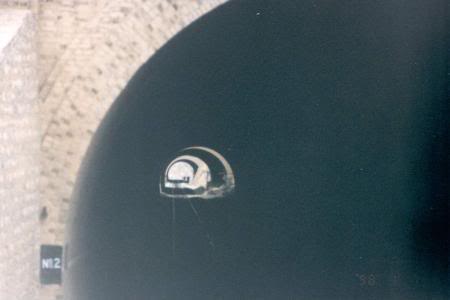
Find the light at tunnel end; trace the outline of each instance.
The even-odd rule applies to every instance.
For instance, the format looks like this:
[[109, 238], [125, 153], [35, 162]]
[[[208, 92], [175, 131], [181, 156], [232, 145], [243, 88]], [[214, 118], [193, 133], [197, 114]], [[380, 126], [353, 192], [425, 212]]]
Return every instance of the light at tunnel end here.
[[160, 194], [165, 197], [172, 198], [198, 198], [205, 199], [220, 198], [225, 196], [233, 191], [235, 187], [235, 178], [231, 167], [225, 158], [218, 152], [210, 148], [204, 147], [190, 147], [182, 150], [170, 162], [164, 170], [160, 182]]

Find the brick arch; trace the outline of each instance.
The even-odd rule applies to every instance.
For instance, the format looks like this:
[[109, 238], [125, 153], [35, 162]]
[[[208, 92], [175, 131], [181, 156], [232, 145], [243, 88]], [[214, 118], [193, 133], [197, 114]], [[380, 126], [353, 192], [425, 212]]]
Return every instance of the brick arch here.
[[68, 208], [69, 199], [80, 163], [92, 136], [108, 108], [138, 68], [143, 63], [174, 34], [200, 16], [224, 2], [224, 0], [150, 0], [102, 1], [96, 3], [96, 14], [76, 30], [75, 35], [54, 64], [48, 76], [42, 81], [39, 93], [41, 102], [42, 160], [41, 193], [43, 206], [47, 208], [48, 216], [42, 223], [42, 242], [62, 244], [64, 239], [64, 225]]

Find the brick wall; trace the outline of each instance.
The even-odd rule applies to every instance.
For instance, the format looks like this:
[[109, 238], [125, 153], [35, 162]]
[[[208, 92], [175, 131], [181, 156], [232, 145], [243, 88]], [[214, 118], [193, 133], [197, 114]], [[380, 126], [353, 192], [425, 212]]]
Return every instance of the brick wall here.
[[39, 139], [37, 101], [37, 80], [35, 30], [35, 24], [31, 13], [24, 10], [0, 10], [0, 299], [19, 299], [30, 300], [37, 299], [38, 291], [38, 261], [39, 225], [38, 221], [39, 201], [38, 185], [39, 175]]

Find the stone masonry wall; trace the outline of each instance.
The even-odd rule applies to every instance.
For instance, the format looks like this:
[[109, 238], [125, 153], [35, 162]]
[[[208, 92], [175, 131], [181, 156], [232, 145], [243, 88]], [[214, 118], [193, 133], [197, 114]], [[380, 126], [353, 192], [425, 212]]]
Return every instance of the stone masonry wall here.
[[[4, 10], [5, 6], [28, 9], [25, 25], [20, 32], [28, 32], [21, 43], [19, 38], [6, 47], [3, 56], [8, 63], [22, 64], [19, 70], [12, 72], [14, 68], [0, 69], [0, 80], [4, 76], [0, 84], [0, 185], [0, 299], [35, 299], [37, 286], [38, 246], [43, 243], [63, 244], [66, 220], [70, 197], [81, 160], [93, 134], [109, 107], [139, 67], [158, 49], [174, 35], [197, 18], [226, 1], [221, 0], [0, 0], [0, 15], [14, 17], [13, 10]], [[40, 299], [63, 299], [61, 286], [40, 286]], [[33, 96], [23, 91], [38, 91], [40, 127], [31, 116], [35, 107], [31, 105]], [[22, 45], [21, 51], [30, 51], [26, 57], [15, 59], [16, 51], [11, 48], [16, 42]], [[39, 129], [41, 174], [36, 162], [39, 143], [35, 142]], [[20, 256], [8, 262], [9, 254], [23, 251]], [[14, 78], [24, 72], [28, 81], [18, 81]], [[25, 49], [27, 43], [38, 46], [34, 51]], [[40, 182], [40, 194], [35, 193], [39, 176]], [[16, 298], [9, 296], [11, 292], [21, 292]], [[39, 240], [36, 231], [37, 227], [42, 231]], [[12, 282], [23, 274], [23, 281]], [[15, 163], [11, 156], [21, 157]], [[14, 236], [17, 240], [14, 245], [10, 241]], [[4, 25], [0, 22], [0, 37]], [[4, 279], [4, 274], [8, 275], [8, 285]], [[39, 214], [43, 216], [38, 224], [37, 218]], [[37, 30], [37, 38], [30, 33]], [[20, 106], [26, 102], [31, 106]], [[36, 204], [40, 200], [40, 211]], [[38, 61], [32, 53], [37, 53]]]
[[39, 224], [38, 220], [39, 204], [38, 182], [39, 178], [39, 148], [40, 142], [39, 135], [37, 101], [37, 89], [38, 85], [35, 34], [36, 28], [32, 14], [24, 10], [0, 10], [0, 299], [16, 300], [14, 299], [33, 300], [38, 299], [38, 266]]
[[[153, 0], [77, 1], [55, 1], [39, 2], [41, 76], [39, 96], [41, 102], [42, 170], [42, 206], [48, 213], [47, 219], [42, 222], [42, 243], [64, 244], [65, 225], [71, 193], [81, 161], [92, 136], [107, 110], [134, 73], [151, 55], [180, 30], [202, 15], [225, 1], [221, 0]], [[58, 286], [46, 286], [41, 291], [41, 299], [62, 299], [62, 292]], [[51, 20], [60, 20], [60, 23], [52, 23]]]
[[42, 145], [43, 157], [42, 182], [43, 204], [48, 210], [48, 218], [43, 224], [43, 239], [49, 243], [62, 243], [64, 238], [64, 224], [71, 192], [79, 165], [92, 135], [108, 108], [140, 65], [144, 62], [173, 35], [195, 19], [222, 2], [217, 0], [202, 1], [198, 0], [155, 0], [151, 1], [139, 0], [105, 2], [95, 17], [78, 29], [78, 34], [72, 37], [64, 52], [59, 57], [40, 90], [42, 127]]
[[107, 1], [103, 0], [46, 0], [44, 1], [39, 1], [38, 17], [39, 21], [39, 39], [38, 43], [39, 51], [39, 74], [41, 86], [44, 86], [47, 78], [52, 71], [61, 55], [66, 52], [70, 44], [72, 44], [75, 37], [86, 32], [85, 28], [91, 24], [104, 6]]

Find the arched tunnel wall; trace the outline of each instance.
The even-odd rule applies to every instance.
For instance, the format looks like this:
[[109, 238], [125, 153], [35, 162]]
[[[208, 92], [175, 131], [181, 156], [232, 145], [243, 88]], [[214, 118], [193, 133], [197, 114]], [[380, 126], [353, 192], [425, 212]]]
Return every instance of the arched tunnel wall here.
[[[41, 83], [39, 96], [41, 103], [41, 132], [42, 166], [41, 187], [42, 207], [47, 210], [48, 216], [41, 224], [42, 234], [41, 243], [62, 244], [64, 239], [65, 223], [72, 189], [81, 160], [93, 134], [108, 108], [140, 65], [144, 62], [160, 47], [177, 32], [194, 20], [221, 3], [223, 1], [144, 1], [133, 0], [131, 1], [99, 1], [92, 10], [79, 8], [75, 14], [81, 14], [79, 10], [90, 11], [91, 15], [85, 20], [74, 18], [72, 22], [78, 26], [77, 31], [68, 35], [62, 50], [54, 44], [53, 48], [59, 50], [55, 56], [45, 54], [41, 63]], [[46, 288], [43, 294], [58, 294], [58, 288]], [[50, 71], [42, 64], [44, 61], [53, 66]], [[49, 51], [50, 46], [41, 45], [41, 51]], [[43, 41], [49, 37], [43, 35]]]
[[[43, 244], [62, 244], [64, 240], [65, 226], [70, 196], [81, 160], [93, 134], [105, 113], [136, 70], [171, 37], [193, 21], [225, 1], [221, 0], [130, 0], [123, 1], [53, 0], [0, 0], [0, 10], [9, 14], [12, 7], [27, 13], [27, 35], [23, 37], [24, 44], [21, 49], [27, 53], [27, 58], [38, 57], [31, 63], [25, 62], [28, 68], [34, 68], [34, 74], [27, 74], [27, 87], [35, 88], [35, 94], [25, 99], [36, 105], [33, 122], [12, 130], [11, 139], [0, 143], [0, 157], [3, 163], [5, 147], [11, 147], [18, 143], [27, 144], [27, 154], [36, 151], [30, 158], [36, 161], [12, 165], [7, 171], [3, 166], [0, 175], [0, 193], [7, 194], [2, 199], [2, 215], [9, 209], [20, 213], [21, 208], [15, 207], [11, 192], [29, 201], [20, 203], [26, 212], [21, 220], [12, 221], [11, 230], [28, 238], [33, 247], [28, 249], [26, 261], [28, 265], [16, 270], [16, 278], [25, 278], [19, 285], [9, 283], [8, 300], [13, 295], [19, 299], [63, 299], [60, 286], [38, 286], [38, 245]], [[28, 192], [13, 190], [6, 181], [15, 171], [30, 179]], [[13, 77], [0, 72], [2, 76], [10, 76], [1, 83], [0, 94], [5, 93], [8, 82], [15, 82]], [[17, 262], [0, 263], [1, 271], [7, 273]], [[2, 109], [14, 105], [12, 97], [0, 102]], [[0, 283], [0, 299], [4, 298], [2, 293], [6, 282], [3, 277]], [[0, 251], [1, 261], [7, 261], [8, 253]], [[0, 125], [0, 137], [7, 136], [5, 128]], [[1, 239], [5, 239], [5, 222], [3, 218]], [[23, 272], [31, 273], [28, 279], [18, 273]], [[10, 248], [23, 246], [18, 240]], [[30, 121], [31, 111], [23, 118]], [[13, 58], [14, 54], [7, 52], [6, 57]], [[24, 49], [26, 45], [34, 48]], [[6, 120], [2, 117], [0, 124]], [[24, 233], [18, 231], [20, 226]]]

